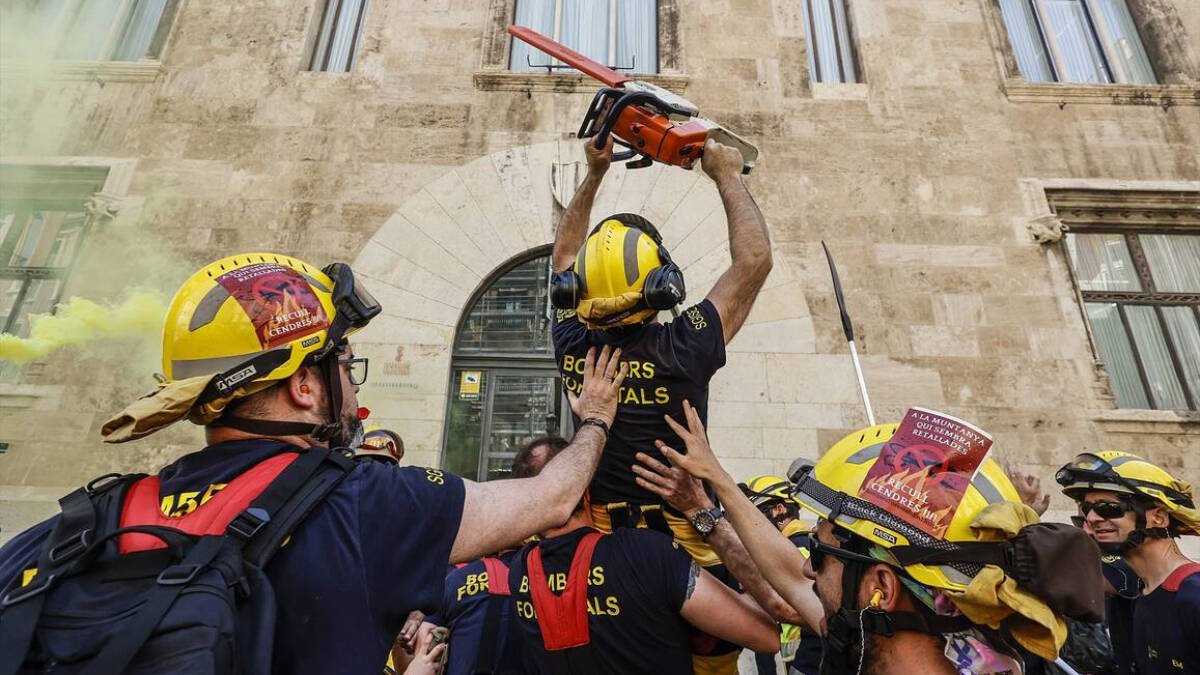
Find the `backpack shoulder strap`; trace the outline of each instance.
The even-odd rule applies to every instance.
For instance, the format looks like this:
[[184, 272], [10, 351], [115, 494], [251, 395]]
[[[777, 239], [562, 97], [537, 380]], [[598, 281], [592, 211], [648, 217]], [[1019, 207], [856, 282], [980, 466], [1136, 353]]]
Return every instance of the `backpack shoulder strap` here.
[[314, 447], [306, 450], [293, 462], [252, 502], [248, 508], [232, 520], [225, 532], [243, 546], [243, 560], [259, 568], [265, 567], [290, 535], [318, 504], [328, 496], [355, 467], [352, 456], [339, 449], [332, 450]]
[[37, 573], [27, 585], [14, 589], [0, 601], [0, 658], [0, 675], [9, 675], [19, 670], [29, 649], [48, 590], [75, 566], [80, 556], [89, 549], [92, 541], [96, 539], [98, 502], [110, 496], [113, 488], [141, 478], [145, 474], [106, 474], [77, 489], [59, 500], [61, 516], [44, 545], [37, 564]]
[[1183, 565], [1172, 572], [1162, 584], [1163, 588], [1170, 592], [1177, 592], [1185, 580], [1192, 576], [1200, 573], [1200, 563], [1191, 562]]
[[482, 639], [478, 649], [474, 673], [497, 673], [497, 659], [501, 654], [505, 654], [509, 639], [507, 630], [501, 630], [501, 620], [503, 611], [510, 596], [508, 574], [509, 570], [503, 561], [494, 557], [484, 557], [483, 562], [487, 571], [488, 583], [487, 610], [481, 634]]

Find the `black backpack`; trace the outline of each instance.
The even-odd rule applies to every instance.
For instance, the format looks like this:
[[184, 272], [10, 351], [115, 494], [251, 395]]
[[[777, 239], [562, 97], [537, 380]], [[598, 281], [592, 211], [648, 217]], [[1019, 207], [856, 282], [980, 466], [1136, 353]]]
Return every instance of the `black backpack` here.
[[[276, 605], [273, 589], [263, 569], [302, 520], [339, 484], [355, 465], [345, 451], [311, 448], [302, 451], [228, 525], [223, 534], [194, 536], [172, 528], [151, 525], [119, 527], [119, 516], [127, 488], [145, 475], [106, 475], [60, 499], [62, 515], [42, 551], [33, 580], [0, 600], [0, 675], [39, 673], [102, 675], [121, 673], [168, 673], [186, 675], [225, 673], [267, 675], [272, 669]], [[117, 536], [137, 532], [162, 540], [166, 547], [115, 556]]]

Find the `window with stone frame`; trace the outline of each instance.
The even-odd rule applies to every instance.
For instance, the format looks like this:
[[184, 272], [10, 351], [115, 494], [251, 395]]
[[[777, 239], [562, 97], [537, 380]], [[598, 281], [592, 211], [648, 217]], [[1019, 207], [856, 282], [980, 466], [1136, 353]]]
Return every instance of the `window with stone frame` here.
[[1011, 48], [1021, 75], [1029, 82], [1062, 82], [1104, 84], [1155, 84], [1159, 81], [1126, 0], [998, 0]]
[[[528, 25], [526, 17], [517, 18], [517, 6], [525, 0], [497, 0], [492, 3], [482, 39], [482, 56], [479, 70], [475, 72], [475, 87], [488, 90], [541, 91], [592, 91], [596, 83], [571, 68], [545, 67], [557, 65], [537, 49], [514, 54], [514, 50], [522, 50], [521, 41], [515, 40], [507, 33], [511, 24]], [[654, 44], [654, 71], [642, 70], [650, 56], [637, 56], [636, 76], [677, 92], [683, 92], [689, 80], [679, 70], [679, 0], [637, 0], [629, 7], [654, 8], [653, 20], [642, 26], [642, 44]], [[605, 64], [623, 67], [631, 65], [632, 51], [614, 45], [613, 60], [602, 58]], [[540, 26], [546, 35], [555, 36], [552, 23]], [[612, 0], [598, 0], [611, 13]], [[619, 62], [626, 54], [630, 55], [630, 65]], [[557, 17], [558, 1], [550, 0]], [[582, 0], [563, 0], [563, 5], [573, 4]], [[546, 5], [528, 5], [529, 9], [539, 7], [545, 12]], [[626, 8], [619, 16], [629, 16], [630, 9]], [[520, 71], [509, 64], [523, 64]], [[605, 23], [606, 31], [613, 24]], [[619, 5], [626, 0], [614, 0]], [[529, 64], [542, 67], [529, 68]]]
[[368, 0], [325, 0], [309, 66], [309, 70], [324, 72], [350, 72], [353, 68], [361, 41], [363, 23], [367, 8]]
[[30, 316], [53, 312], [79, 256], [84, 241], [97, 218], [97, 207], [92, 201], [94, 195], [102, 189], [108, 171], [92, 167], [37, 167], [6, 165], [0, 168], [0, 182], [6, 186], [0, 195], [0, 332], [25, 337], [29, 334]]
[[[658, 9], [656, 0], [517, 0], [513, 23], [531, 28], [596, 61], [622, 71], [634, 73], [658, 73]], [[563, 63], [516, 39], [512, 39], [509, 62], [509, 70], [521, 72], [537, 71], [572, 70]]]
[[[55, 58], [66, 60], [102, 61], [136, 61], [160, 58], [178, 6], [178, 0], [39, 0], [24, 4], [33, 33], [46, 35]], [[22, 16], [9, 14], [10, 21], [22, 21]]]
[[1103, 364], [1118, 408], [1181, 410], [1200, 410], [1200, 193], [1167, 196], [1128, 194], [1107, 202], [1080, 203], [1077, 194], [1051, 196], [1051, 203], [1068, 230], [1063, 241], [1098, 359]]
[[846, 1], [842, 0], [800, 0], [807, 41], [807, 56], [811, 81], [825, 83], [853, 83], [858, 81]]
[[548, 435], [570, 436], [570, 418], [563, 394], [563, 385], [554, 363], [548, 293], [550, 266], [549, 251], [545, 248], [534, 251], [520, 262], [506, 266], [491, 277], [463, 315], [454, 343], [450, 394], [447, 405], [443, 468], [476, 481], [508, 477], [513, 459], [519, 447], [533, 439]]

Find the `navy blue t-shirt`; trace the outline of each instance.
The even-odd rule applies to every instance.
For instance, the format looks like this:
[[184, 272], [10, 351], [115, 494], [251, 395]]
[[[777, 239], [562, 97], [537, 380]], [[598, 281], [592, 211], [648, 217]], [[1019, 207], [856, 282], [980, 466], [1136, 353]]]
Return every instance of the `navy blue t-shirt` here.
[[1116, 592], [1115, 596], [1106, 597], [1105, 606], [1105, 621], [1112, 647], [1115, 672], [1119, 675], [1134, 675], [1133, 623], [1134, 607], [1141, 594], [1141, 583], [1131, 568], [1119, 556], [1104, 556], [1102, 560], [1102, 571], [1105, 578]]
[[1200, 564], [1193, 563], [1179, 568], [1158, 587], [1135, 602], [1133, 613], [1133, 646], [1138, 675], [1178, 675], [1200, 673]]
[[[464, 488], [460, 478], [436, 469], [391, 466], [372, 461], [358, 464], [342, 483], [300, 524], [290, 539], [266, 568], [279, 604], [273, 663], [276, 672], [321, 674], [336, 673], [378, 675], [409, 610], [435, 611], [441, 597], [447, 561], [462, 518]], [[274, 441], [249, 440], [223, 443], [186, 456], [160, 471], [160, 497], [165, 507], [194, 501], [201, 510], [206, 496], [254, 465], [291, 447]], [[24, 571], [35, 565], [43, 542], [58, 516], [17, 536], [0, 550], [0, 587], [5, 591], [23, 583]]]
[[[688, 639], [690, 627], [679, 614], [698, 570], [690, 557], [667, 536], [653, 530], [622, 528], [598, 540], [588, 572], [588, 607], [589, 645], [549, 653], [545, 648], [531, 598], [526, 563], [532, 544], [521, 549], [510, 568], [510, 587], [516, 608], [516, 620], [522, 632], [527, 673], [550, 675], [567, 672], [579, 675], [618, 673], [625, 675], [690, 675], [693, 671]], [[578, 544], [591, 529], [587, 527], [541, 542], [543, 568], [551, 590], [565, 587], [566, 575]]]
[[556, 362], [566, 389], [578, 393], [582, 387], [585, 358], [589, 348], [608, 344], [622, 349], [621, 361], [628, 364], [628, 374], [621, 391], [615, 423], [590, 487], [592, 503], [656, 504], [662, 502], [657, 496], [637, 485], [631, 468], [635, 463], [634, 455], [639, 451], [666, 462], [654, 444], [659, 439], [680, 452], [685, 452], [684, 445], [662, 418], [667, 415], [684, 424], [683, 401], [688, 399], [706, 424], [709, 381], [727, 360], [720, 315], [712, 302], [706, 299], [682, 312], [678, 318], [665, 324], [655, 323], [589, 331], [572, 310], [557, 310], [552, 331]]
[[[494, 641], [496, 661], [492, 664], [480, 664], [486, 667], [493, 665], [496, 673], [521, 673], [519, 641], [521, 632], [512, 629], [513, 602], [510, 597], [490, 595], [490, 582], [484, 561], [477, 560], [451, 571], [446, 577], [443, 599], [439, 611], [424, 620], [430, 623], [450, 629], [447, 664], [443, 675], [473, 675], [483, 640]], [[499, 603], [496, 625], [491, 627], [494, 632], [487, 634], [486, 624], [493, 603]], [[517, 551], [513, 550], [495, 556], [507, 566], [511, 564]]]

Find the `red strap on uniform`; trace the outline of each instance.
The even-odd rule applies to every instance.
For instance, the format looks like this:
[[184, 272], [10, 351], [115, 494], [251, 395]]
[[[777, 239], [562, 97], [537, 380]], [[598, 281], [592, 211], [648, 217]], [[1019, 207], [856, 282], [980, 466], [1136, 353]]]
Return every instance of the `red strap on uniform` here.
[[1164, 581], [1162, 585], [1166, 590], [1173, 593], [1178, 592], [1179, 588], [1186, 579], [1192, 575], [1200, 573], [1200, 563], [1187, 563], [1174, 570]]
[[[119, 526], [148, 525], [169, 527], [194, 535], [222, 535], [231, 520], [247, 508], [256, 497], [299, 455], [295, 453], [281, 453], [261, 462], [236, 477], [224, 488], [212, 495], [208, 501], [184, 516], [168, 517], [161, 512], [159, 491], [160, 483], [157, 475], [139, 480], [130, 487], [125, 497]], [[121, 554], [163, 548], [167, 545], [157, 537], [140, 533], [129, 533], [119, 536], [119, 549]], [[203, 496], [198, 494], [196, 500]]]
[[491, 557], [484, 557], [483, 562], [487, 572], [489, 594], [495, 596], [511, 596], [508, 580], [509, 569], [500, 559]]
[[548, 585], [542, 562], [540, 546], [534, 546], [526, 559], [530, 584], [530, 595], [545, 648], [549, 651], [561, 650], [588, 644], [590, 640], [587, 603], [588, 578], [595, 547], [602, 535], [598, 532], [592, 532], [583, 536], [574, 553], [566, 581], [566, 586], [561, 595], [555, 595]]

